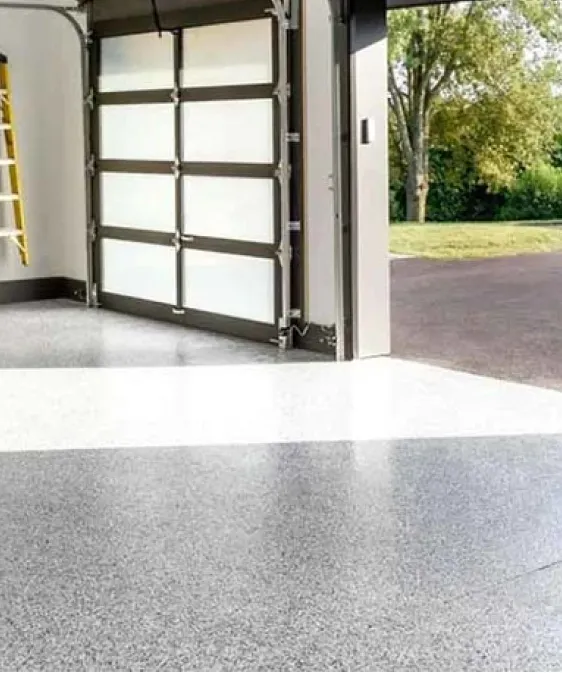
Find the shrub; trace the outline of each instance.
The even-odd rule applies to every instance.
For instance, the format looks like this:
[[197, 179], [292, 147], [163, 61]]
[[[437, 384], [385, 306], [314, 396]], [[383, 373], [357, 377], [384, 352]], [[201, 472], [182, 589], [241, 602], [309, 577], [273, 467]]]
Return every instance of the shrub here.
[[529, 170], [522, 172], [512, 187], [507, 193], [505, 203], [500, 212], [500, 219], [505, 221], [516, 220], [555, 220], [562, 219], [562, 168], [557, 168], [547, 164], [541, 164]]

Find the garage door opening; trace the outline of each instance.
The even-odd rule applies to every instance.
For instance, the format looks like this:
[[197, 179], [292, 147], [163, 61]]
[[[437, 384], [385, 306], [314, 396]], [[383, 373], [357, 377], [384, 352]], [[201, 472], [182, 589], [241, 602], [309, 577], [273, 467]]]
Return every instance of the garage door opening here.
[[[552, 17], [553, 8], [546, 5], [530, 15], [520, 3], [485, 3], [474, 1], [394, 10], [388, 14], [389, 50], [390, 185], [392, 281], [392, 351], [395, 356], [501, 378], [562, 389], [562, 371], [557, 354], [562, 347], [562, 324], [558, 297], [562, 276], [562, 165], [559, 160], [561, 129], [558, 112], [560, 104], [557, 69], [560, 58], [558, 24], [562, 26], [562, 12]], [[548, 18], [551, 31], [542, 30]]]

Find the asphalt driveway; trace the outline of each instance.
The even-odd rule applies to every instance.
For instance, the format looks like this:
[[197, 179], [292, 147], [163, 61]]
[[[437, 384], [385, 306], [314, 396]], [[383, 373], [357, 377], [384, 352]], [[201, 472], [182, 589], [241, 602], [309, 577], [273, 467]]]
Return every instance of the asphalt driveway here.
[[459, 370], [562, 390], [562, 254], [556, 253], [492, 259], [448, 262], [416, 259], [401, 259], [392, 261], [392, 301], [393, 355], [404, 359], [420, 361]]

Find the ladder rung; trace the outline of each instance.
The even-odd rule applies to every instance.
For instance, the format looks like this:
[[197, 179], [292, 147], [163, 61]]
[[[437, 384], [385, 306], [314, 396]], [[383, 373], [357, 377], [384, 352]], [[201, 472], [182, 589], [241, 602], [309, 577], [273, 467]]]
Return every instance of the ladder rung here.
[[0, 123], [0, 131], [8, 131], [12, 129], [12, 125], [10, 124]]
[[15, 229], [0, 229], [0, 238], [5, 238], [22, 237], [24, 234], [21, 230]]
[[0, 166], [12, 166], [16, 165], [16, 163], [15, 159], [0, 159]]
[[20, 197], [19, 196], [18, 194], [0, 194], [0, 202], [11, 202], [18, 201]]

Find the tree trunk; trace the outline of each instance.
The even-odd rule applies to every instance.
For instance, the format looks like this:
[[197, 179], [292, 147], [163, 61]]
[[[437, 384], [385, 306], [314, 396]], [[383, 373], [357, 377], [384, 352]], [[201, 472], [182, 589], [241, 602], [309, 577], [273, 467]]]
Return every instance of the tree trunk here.
[[418, 171], [416, 166], [408, 167], [408, 175], [406, 189], [406, 204], [407, 208], [406, 217], [407, 221], [420, 224], [424, 224], [426, 220], [427, 210], [427, 200], [429, 189], [429, 183], [428, 176], [422, 171]]
[[407, 221], [422, 224], [426, 222], [427, 206], [427, 199], [429, 191], [429, 150], [428, 146], [429, 126], [427, 118], [421, 110], [416, 116], [412, 136], [412, 151], [407, 169], [406, 199], [407, 203]]

